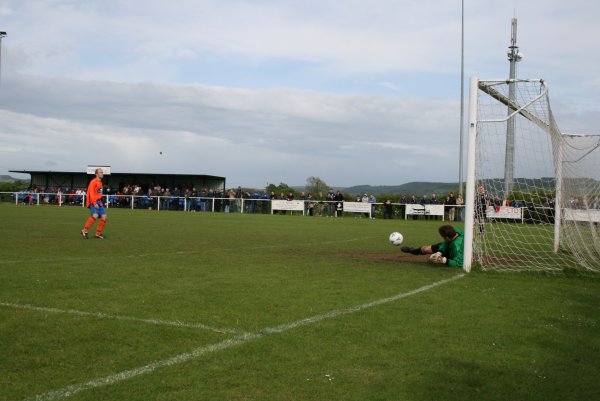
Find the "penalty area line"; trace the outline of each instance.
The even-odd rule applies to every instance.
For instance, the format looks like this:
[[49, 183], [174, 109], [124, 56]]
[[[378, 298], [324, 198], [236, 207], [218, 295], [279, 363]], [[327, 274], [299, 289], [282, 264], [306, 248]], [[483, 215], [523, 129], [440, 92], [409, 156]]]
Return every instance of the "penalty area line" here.
[[206, 354], [222, 350], [273, 334], [280, 333], [303, 326], [357, 312], [369, 308], [389, 303], [427, 291], [434, 288], [454, 281], [465, 276], [465, 274], [459, 274], [450, 278], [438, 281], [416, 289], [389, 297], [362, 304], [317, 315], [290, 323], [264, 329], [251, 333], [247, 333], [213, 344], [197, 348], [187, 353], [183, 353], [167, 359], [153, 362], [147, 365], [75, 385], [38, 395], [25, 401], [52, 401], [67, 398], [82, 391], [113, 384], [145, 374], [153, 372], [158, 369], [186, 362]]
[[239, 334], [244, 332], [241, 330], [225, 328], [217, 328], [207, 325], [199, 323], [190, 323], [179, 321], [173, 321], [157, 319], [147, 319], [129, 316], [111, 314], [100, 312], [89, 312], [70, 309], [62, 309], [46, 307], [42, 307], [26, 304], [18, 304], [6, 302], [0, 302], [0, 306], [46, 313], [67, 314], [83, 317], [90, 317], [104, 319], [109, 319], [138, 322], [157, 325], [162, 325], [187, 328], [201, 329], [226, 334]]

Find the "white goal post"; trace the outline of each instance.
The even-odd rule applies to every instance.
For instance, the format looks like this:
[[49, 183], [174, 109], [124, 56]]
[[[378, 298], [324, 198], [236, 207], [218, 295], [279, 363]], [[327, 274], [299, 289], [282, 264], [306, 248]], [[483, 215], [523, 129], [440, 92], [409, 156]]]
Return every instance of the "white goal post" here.
[[[553, 117], [546, 83], [542, 79], [483, 80], [473, 77], [470, 83], [470, 90], [466, 190], [465, 243], [464, 268], [468, 273], [475, 264], [482, 270], [543, 271], [553, 272], [571, 268], [600, 272], [600, 135], [581, 135], [565, 134], [560, 131]], [[508, 205], [522, 210], [522, 221], [487, 212]]]

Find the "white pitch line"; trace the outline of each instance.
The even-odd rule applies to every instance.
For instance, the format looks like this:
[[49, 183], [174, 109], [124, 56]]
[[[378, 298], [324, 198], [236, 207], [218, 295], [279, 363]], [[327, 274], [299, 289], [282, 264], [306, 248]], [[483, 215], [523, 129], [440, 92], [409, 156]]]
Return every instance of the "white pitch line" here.
[[439, 281], [433, 283], [408, 292], [339, 310], [335, 310], [290, 323], [264, 329], [251, 333], [247, 333], [213, 344], [195, 349], [187, 353], [183, 353], [168, 359], [153, 362], [147, 365], [75, 385], [38, 395], [25, 401], [52, 401], [66, 398], [82, 391], [112, 384], [155, 371], [160, 368], [167, 367], [182, 363], [206, 354], [222, 350], [256, 339], [264, 337], [321, 321], [353, 313], [368, 308], [388, 303], [420, 293], [463, 277], [465, 274], [459, 274], [450, 278]]
[[146, 319], [129, 316], [111, 314], [100, 312], [89, 312], [70, 309], [65, 310], [56, 308], [42, 307], [26, 304], [19, 304], [4, 302], [0, 302], [0, 306], [15, 308], [47, 313], [68, 314], [86, 317], [91, 317], [105, 319], [114, 319], [119, 320], [140, 322], [149, 324], [162, 325], [208, 330], [220, 333], [235, 334], [243, 333], [243, 331], [238, 329], [218, 328], [199, 323], [190, 323], [179, 321], [174, 321], [155, 319]]

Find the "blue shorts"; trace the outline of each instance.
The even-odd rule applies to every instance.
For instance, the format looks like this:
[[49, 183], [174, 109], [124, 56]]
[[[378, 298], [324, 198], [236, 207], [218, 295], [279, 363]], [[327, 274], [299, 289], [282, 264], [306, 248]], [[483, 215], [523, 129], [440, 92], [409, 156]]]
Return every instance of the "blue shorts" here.
[[106, 212], [103, 206], [99, 206], [90, 205], [89, 210], [90, 208], [90, 215], [98, 214], [100, 216], [106, 215]]

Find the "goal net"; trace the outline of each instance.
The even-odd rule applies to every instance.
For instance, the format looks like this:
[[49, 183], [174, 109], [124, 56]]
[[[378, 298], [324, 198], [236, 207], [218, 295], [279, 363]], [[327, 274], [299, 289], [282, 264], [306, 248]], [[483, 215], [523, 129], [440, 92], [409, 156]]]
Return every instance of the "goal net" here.
[[471, 84], [466, 202], [465, 239], [465, 270], [469, 271], [473, 263], [483, 270], [554, 271], [572, 268], [600, 271], [600, 136], [584, 136], [561, 133], [554, 120], [549, 101], [547, 86], [543, 80], [521, 80], [483, 81], [473, 78]]

